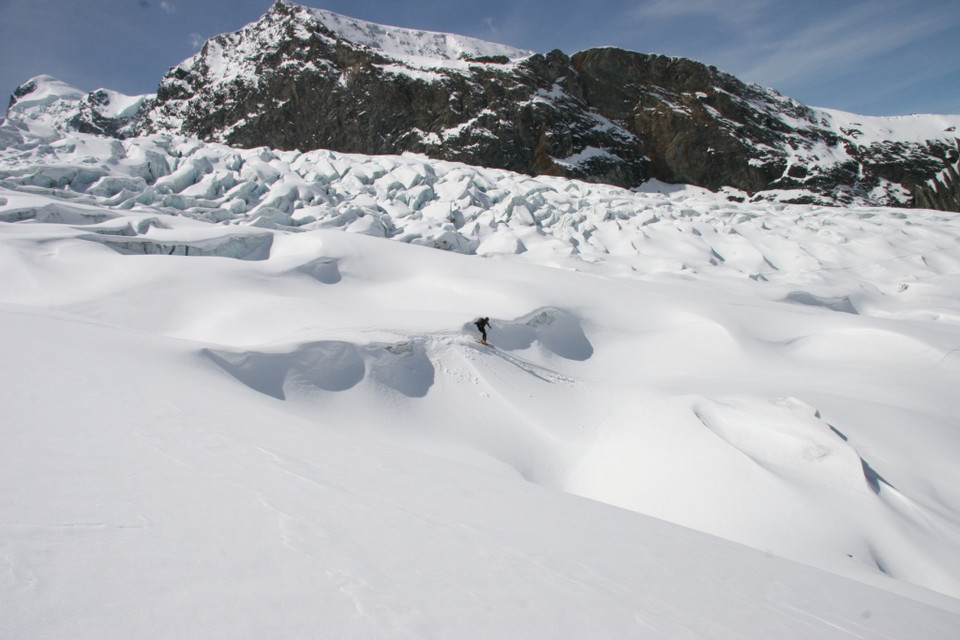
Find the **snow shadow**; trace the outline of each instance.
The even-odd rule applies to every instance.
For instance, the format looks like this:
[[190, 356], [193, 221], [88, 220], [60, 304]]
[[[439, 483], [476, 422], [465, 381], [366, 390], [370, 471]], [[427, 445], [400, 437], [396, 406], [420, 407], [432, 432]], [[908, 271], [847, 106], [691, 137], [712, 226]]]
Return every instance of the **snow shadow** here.
[[137, 219], [129, 217], [111, 219], [97, 224], [84, 226], [76, 225], [76, 227], [88, 232], [111, 236], [133, 237], [147, 233], [152, 229], [169, 230], [168, 226], [155, 217]]
[[141, 237], [130, 237], [121, 235], [92, 234], [79, 236], [81, 239], [100, 243], [124, 255], [166, 255], [218, 257], [257, 261], [269, 258], [274, 236], [269, 233], [244, 234], [225, 235], [213, 238], [190, 240], [168, 240], [164, 241]]
[[77, 225], [77, 226], [98, 224], [117, 217], [116, 215], [99, 209], [70, 206], [57, 203], [52, 203], [38, 207], [11, 208], [0, 211], [0, 222], [14, 223], [28, 221], [51, 224]]
[[[527, 349], [537, 342], [552, 353], [570, 360], [585, 361], [593, 355], [594, 349], [584, 332], [578, 318], [569, 312], [555, 308], [542, 308], [512, 321], [500, 320], [492, 320], [488, 333], [489, 341], [497, 348], [510, 351]], [[467, 327], [475, 333], [475, 329], [471, 322]]]
[[369, 345], [362, 348], [344, 341], [322, 341], [302, 345], [289, 352], [274, 353], [253, 351], [239, 352], [211, 349], [204, 349], [202, 353], [240, 382], [258, 392], [282, 400], [294, 396], [309, 397], [320, 391], [339, 392], [351, 389], [367, 377], [377, 384], [413, 398], [424, 397], [434, 383], [435, 369], [422, 345], [410, 342], [391, 345]]
[[390, 388], [408, 397], [414, 398], [425, 397], [435, 380], [435, 369], [422, 344], [414, 342], [405, 342], [391, 345], [370, 345], [363, 349], [368, 368], [370, 379], [383, 386]]
[[335, 284], [341, 281], [342, 276], [339, 270], [338, 261], [332, 258], [321, 257], [297, 267], [295, 271], [303, 273], [325, 284]]
[[795, 398], [777, 398], [765, 400], [752, 398], [721, 401], [700, 400], [692, 408], [696, 417], [707, 429], [762, 468], [783, 478], [791, 477], [795, 480], [807, 483], [829, 477], [839, 484], [854, 485], [861, 481], [874, 493], [880, 495], [884, 486], [894, 488], [879, 474], [869, 464], [850, 443], [846, 435], [821, 419], [819, 411]]
[[[880, 474], [876, 472], [866, 460], [861, 457], [861, 464], [864, 477], [867, 483], [873, 492], [879, 495], [883, 485], [895, 490], [897, 489], [883, 478]], [[849, 443], [849, 438], [842, 432], [832, 425], [826, 425], [839, 437], [845, 442]]]
[[364, 362], [357, 348], [349, 342], [325, 341], [305, 344], [290, 352], [284, 353], [269, 353], [250, 351], [240, 353], [204, 348], [203, 353], [236, 379], [254, 390], [284, 401], [292, 390], [301, 393], [312, 389], [336, 392], [350, 389], [361, 381], [365, 374]]
[[830, 310], [858, 315], [859, 313], [848, 296], [838, 297], [825, 297], [817, 296], [808, 292], [800, 291], [794, 291], [787, 295], [784, 301], [811, 306], [822, 307]]

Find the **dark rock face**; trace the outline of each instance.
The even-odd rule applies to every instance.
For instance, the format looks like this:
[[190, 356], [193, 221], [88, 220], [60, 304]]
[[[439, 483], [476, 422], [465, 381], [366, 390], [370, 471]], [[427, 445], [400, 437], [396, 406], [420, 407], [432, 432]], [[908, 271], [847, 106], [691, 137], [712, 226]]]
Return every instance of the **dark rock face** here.
[[621, 123], [640, 140], [639, 150], [650, 158], [653, 176], [667, 182], [688, 183], [715, 189], [729, 185], [750, 192], [761, 191], [780, 175], [775, 167], [751, 164], [750, 160], [760, 158], [755, 145], [773, 142], [778, 136], [776, 119], [768, 118], [744, 98], [750, 98], [750, 88], [730, 76], [691, 60], [639, 54], [615, 49], [594, 49], [577, 54], [572, 61], [582, 77], [587, 101], [607, 118]]
[[69, 121], [70, 126], [80, 132], [121, 138], [131, 136], [139, 123], [140, 111], [135, 109], [130, 114], [116, 115], [108, 111], [111, 101], [109, 93], [101, 89], [88, 94], [80, 101], [76, 114]]
[[8, 102], [8, 110], [16, 104], [23, 98], [36, 90], [36, 82], [32, 80], [24, 83], [15, 89]]
[[[574, 56], [573, 63], [585, 79], [586, 101], [611, 120], [621, 122], [640, 139], [642, 152], [651, 159], [651, 174], [665, 182], [689, 183], [715, 190], [728, 185], [752, 194], [770, 190], [806, 190], [810, 201], [820, 194], [831, 196], [836, 202], [869, 201], [882, 205], [910, 204], [960, 212], [960, 201], [948, 170], [956, 164], [960, 142], [935, 140], [918, 143], [891, 141], [860, 143], [863, 133], [857, 129], [835, 130], [820, 112], [761, 87], [747, 85], [732, 76], [691, 60], [639, 54], [615, 49], [588, 50]], [[901, 186], [906, 197], [898, 200], [884, 188], [885, 182]], [[942, 185], [934, 194], [931, 190], [934, 183]]]
[[[335, 29], [310, 9], [279, 0], [258, 23], [208, 41], [200, 53], [166, 73], [153, 100], [146, 102], [132, 121], [113, 122], [95, 109], [98, 97], [90, 93], [73, 125], [80, 130], [118, 136], [159, 132], [180, 133], [242, 147], [269, 146], [283, 150], [320, 148], [368, 154], [420, 153], [435, 158], [538, 175], [547, 174], [633, 187], [651, 178], [673, 183], [688, 183], [715, 190], [728, 187], [745, 192], [744, 197], [776, 196], [782, 201], [918, 206], [960, 211], [957, 171], [959, 141], [951, 134], [920, 142], [886, 141], [834, 123], [830, 115], [692, 60], [603, 48], [568, 56], [559, 51], [525, 56], [488, 55], [462, 56], [454, 63], [424, 69], [369, 43], [351, 41], [350, 30]], [[387, 29], [363, 23], [374, 31]]]
[[925, 208], [953, 211], [960, 211], [960, 160], [960, 140], [954, 149], [937, 149], [943, 153], [946, 167], [934, 177], [913, 187], [917, 206]]

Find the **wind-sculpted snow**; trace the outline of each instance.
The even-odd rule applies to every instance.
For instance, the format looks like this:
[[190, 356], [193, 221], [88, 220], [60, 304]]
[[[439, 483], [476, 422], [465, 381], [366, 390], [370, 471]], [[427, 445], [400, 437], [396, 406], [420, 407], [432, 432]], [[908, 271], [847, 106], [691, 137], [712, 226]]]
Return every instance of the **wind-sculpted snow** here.
[[582, 361], [590, 358], [593, 353], [593, 347], [585, 334], [579, 321], [575, 316], [561, 309], [542, 309], [530, 313], [519, 319], [511, 321], [494, 320], [496, 327], [498, 348], [511, 351], [529, 348], [535, 342], [550, 352], [563, 358]]
[[[52, 203], [31, 206], [15, 207], [6, 206], [8, 201], [4, 199], [4, 208], [0, 213], [0, 221], [9, 222], [35, 221], [42, 223], [70, 224], [75, 225], [97, 225], [106, 221], [115, 219], [117, 216], [105, 211], [101, 208], [88, 206], [72, 206], [68, 204]], [[125, 224], [124, 231], [117, 231], [123, 234], [127, 233]]]
[[329, 341], [305, 345], [291, 353], [265, 353], [249, 352], [237, 354], [211, 349], [206, 353], [222, 368], [252, 389], [281, 400], [285, 399], [289, 385], [299, 389], [341, 391], [351, 388], [363, 378], [365, 370], [363, 361], [355, 347], [349, 343]]
[[273, 353], [257, 352], [235, 353], [212, 349], [204, 351], [212, 360], [237, 379], [256, 391], [283, 400], [290, 394], [305, 396], [315, 395], [318, 390], [330, 392], [347, 391], [368, 377], [375, 383], [410, 397], [424, 397], [434, 381], [434, 369], [421, 344], [407, 343], [383, 345], [375, 344], [360, 346], [346, 342], [328, 341], [302, 345], [290, 352]]
[[[708, 429], [745, 456], [764, 473], [774, 474], [781, 482], [803, 486], [822, 483], [834, 491], [848, 492], [877, 511], [887, 511], [886, 516], [906, 510], [922, 513], [927, 509], [900, 492], [879, 475], [851, 444], [843, 433], [823, 421], [815, 409], [793, 398], [778, 398], [762, 404], [748, 398], [724, 398], [695, 404], [695, 415]], [[881, 571], [914, 580], [922, 576], [931, 581], [950, 580], [937, 561], [922, 554], [890, 553], [891, 546], [869, 545], [858, 560], [875, 564]], [[926, 535], [922, 526], [906, 534], [920, 538]], [[871, 536], [889, 535], [893, 532], [870, 531]]]
[[[0, 374], [1, 438], [9, 464], [0, 465], [1, 562], [10, 569], [0, 584], [14, 636], [130, 636], [146, 626], [172, 636], [293, 637], [323, 629], [344, 637], [543, 637], [705, 637], [956, 637], [960, 588], [960, 439], [955, 418], [960, 414], [960, 218], [934, 211], [741, 203], [700, 189], [651, 183], [641, 192], [398, 156], [381, 157], [236, 149], [162, 136], [118, 140], [5, 126], [0, 154]], [[480, 344], [474, 320], [490, 317], [489, 346]], [[273, 625], [279, 612], [297, 624], [281, 634]]]
[[150, 254], [196, 256], [214, 256], [253, 260], [262, 260], [268, 257], [273, 238], [272, 234], [254, 233], [241, 233], [217, 236], [207, 239], [178, 240], [174, 239], [165, 240], [161, 237], [129, 237], [133, 228], [130, 224], [115, 232], [101, 232], [92, 235], [80, 236], [84, 239], [103, 244], [123, 254]]
[[[206, 222], [297, 232], [333, 228], [468, 254], [484, 255], [523, 254], [532, 261], [561, 261], [572, 256], [591, 263], [599, 261], [641, 273], [729, 274], [766, 281], [806, 279], [815, 287], [820, 273], [839, 269], [870, 282], [880, 271], [886, 283], [918, 275], [911, 262], [923, 262], [919, 273], [949, 273], [959, 266], [954, 248], [956, 216], [885, 208], [842, 209], [814, 206], [739, 204], [697, 188], [675, 188], [654, 183], [641, 192], [546, 177], [537, 178], [411, 156], [354, 156], [325, 151], [279, 152], [268, 149], [243, 150], [160, 136], [120, 141], [74, 134], [49, 144], [21, 143], [0, 151], [0, 186], [57, 197], [63, 203], [34, 209], [8, 204], [0, 214], [5, 219], [71, 220], [103, 218], [102, 210], [183, 216]], [[854, 309], [862, 287], [839, 294], [799, 290], [790, 299], [807, 303], [849, 297], [841, 306]]]

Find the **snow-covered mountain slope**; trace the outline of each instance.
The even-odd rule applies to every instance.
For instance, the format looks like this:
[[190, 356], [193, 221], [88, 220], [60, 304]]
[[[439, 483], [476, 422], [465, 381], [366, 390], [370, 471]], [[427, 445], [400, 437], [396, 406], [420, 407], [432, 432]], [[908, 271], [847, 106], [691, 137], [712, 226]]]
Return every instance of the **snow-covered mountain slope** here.
[[466, 69], [466, 62], [486, 58], [504, 57], [513, 60], [529, 57], [533, 52], [464, 36], [382, 25], [352, 18], [321, 9], [308, 8], [285, 0], [280, 0], [282, 4], [295, 11], [310, 15], [335, 37], [371, 48], [410, 67], [433, 68], [451, 66]]
[[86, 93], [52, 77], [43, 75], [31, 79], [19, 87], [12, 97], [10, 106], [6, 115], [6, 130], [20, 129], [29, 130], [34, 138], [43, 136], [55, 141], [63, 132], [74, 131], [124, 137], [132, 134], [142, 107], [155, 97], [151, 95], [129, 96], [112, 90], [102, 89]]
[[[4, 329], [0, 485], [4, 600], [15, 613], [7, 625], [14, 637], [82, 635], [274, 636], [403, 637], [584, 637], [834, 637], [953, 638], [960, 627], [960, 431], [960, 250], [960, 219], [937, 211], [736, 203], [698, 188], [649, 184], [645, 192], [406, 157], [240, 150], [181, 137], [108, 138], [60, 130], [29, 119], [8, 118], [0, 127], [0, 321]], [[492, 349], [477, 344], [472, 319], [490, 315]]]
[[321, 9], [315, 9], [280, 0], [260, 21], [233, 33], [223, 34], [208, 41], [199, 53], [173, 69], [174, 75], [203, 74], [210, 80], [209, 91], [214, 92], [222, 86], [246, 82], [268, 72], [265, 62], [281, 57], [291, 37], [305, 41], [315, 34], [327, 45], [334, 47], [341, 43], [366, 48], [408, 69], [467, 69], [470, 62], [485, 58], [504, 57], [510, 59], [520, 59], [531, 56], [532, 52], [458, 35], [423, 31], [376, 24], [352, 18]]

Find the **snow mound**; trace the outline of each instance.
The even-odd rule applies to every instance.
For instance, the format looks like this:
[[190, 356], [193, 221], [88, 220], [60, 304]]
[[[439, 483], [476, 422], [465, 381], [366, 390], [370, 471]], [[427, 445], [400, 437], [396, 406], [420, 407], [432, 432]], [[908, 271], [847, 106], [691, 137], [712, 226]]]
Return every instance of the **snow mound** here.
[[521, 350], [529, 348], [536, 342], [545, 350], [560, 357], [572, 360], [587, 360], [593, 353], [593, 347], [583, 330], [580, 321], [572, 314], [561, 309], [541, 309], [530, 313], [514, 321], [503, 321], [493, 320], [492, 324], [496, 327], [497, 344], [499, 348], [509, 350]]
[[86, 95], [79, 89], [48, 75], [40, 75], [29, 80], [19, 87], [18, 91], [14, 94], [9, 110], [13, 114], [22, 114], [30, 111], [35, 112], [40, 111], [39, 107], [49, 107], [61, 101], [78, 101]]
[[434, 381], [434, 369], [421, 344], [405, 342], [396, 344], [360, 346], [342, 341], [325, 341], [301, 345], [289, 352], [249, 352], [238, 353], [213, 349], [204, 350], [204, 354], [242, 383], [254, 390], [281, 400], [294, 396], [308, 397], [315, 396], [317, 391], [338, 392], [351, 389], [366, 378], [380, 385], [410, 397], [424, 397]]
[[204, 351], [210, 358], [230, 374], [254, 390], [281, 400], [286, 399], [287, 388], [292, 387], [302, 391], [306, 389], [316, 389], [328, 391], [341, 391], [351, 388], [363, 379], [365, 369], [363, 361], [354, 345], [343, 342], [326, 341], [303, 346], [289, 353], [270, 353], [248, 352], [237, 354], [224, 351], [210, 350]]
[[761, 468], [788, 481], [794, 476], [800, 482], [822, 482], [859, 491], [869, 486], [864, 474], [865, 462], [837, 431], [822, 421], [816, 409], [793, 398], [775, 398], [766, 403], [758, 403], [750, 399], [730, 399], [720, 401], [701, 401], [695, 404], [694, 412], [703, 425], [725, 442], [739, 451]]

